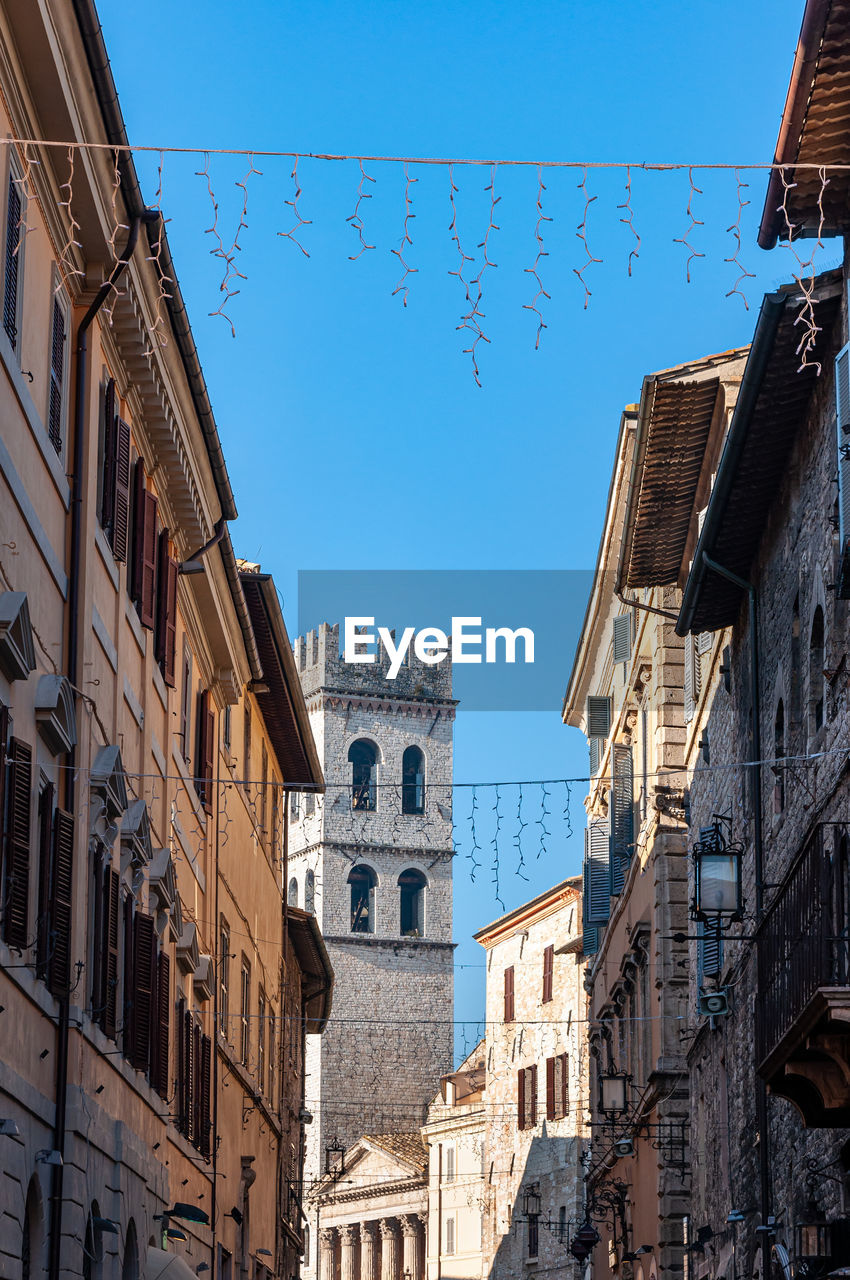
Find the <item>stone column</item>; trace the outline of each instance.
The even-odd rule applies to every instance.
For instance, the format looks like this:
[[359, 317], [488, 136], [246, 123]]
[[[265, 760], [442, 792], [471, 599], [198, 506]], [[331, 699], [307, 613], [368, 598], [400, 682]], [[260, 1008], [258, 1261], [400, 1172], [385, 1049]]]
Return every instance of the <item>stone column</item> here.
[[378, 1223], [375, 1221], [360, 1223], [360, 1280], [377, 1280], [376, 1267], [378, 1252], [376, 1247], [377, 1241]]
[[404, 1280], [421, 1280], [419, 1265], [418, 1230], [419, 1226], [417, 1214], [405, 1214], [400, 1216], [399, 1220], [403, 1237], [403, 1263], [402, 1267]]
[[354, 1224], [345, 1224], [338, 1228], [341, 1246], [340, 1271], [340, 1280], [356, 1280], [357, 1275], [356, 1268], [356, 1254], [358, 1242], [358, 1227]]
[[382, 1240], [381, 1269], [381, 1280], [399, 1280], [399, 1228], [394, 1219], [382, 1219], [379, 1224]]
[[318, 1238], [319, 1257], [318, 1261], [319, 1265], [318, 1271], [320, 1280], [335, 1280], [334, 1251], [336, 1233], [335, 1228], [326, 1228], [319, 1229]]

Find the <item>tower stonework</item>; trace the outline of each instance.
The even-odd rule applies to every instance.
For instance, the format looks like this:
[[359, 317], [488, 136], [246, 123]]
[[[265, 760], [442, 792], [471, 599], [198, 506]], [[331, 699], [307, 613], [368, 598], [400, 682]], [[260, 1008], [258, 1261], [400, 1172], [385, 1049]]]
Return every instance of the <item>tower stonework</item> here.
[[[452, 757], [455, 708], [450, 661], [428, 666], [412, 655], [393, 681], [386, 678], [388, 658], [380, 647], [374, 665], [347, 665], [339, 655], [339, 627], [325, 625], [294, 642], [295, 657], [327, 785], [324, 797], [290, 797], [288, 901], [316, 913], [335, 972], [332, 1015], [323, 1036], [308, 1036], [305, 1100], [313, 1119], [306, 1129], [305, 1191], [325, 1172], [327, 1146], [337, 1143], [347, 1149], [364, 1133], [412, 1132], [419, 1129], [442, 1074], [451, 1070], [453, 1049], [452, 836]], [[313, 1275], [316, 1250], [312, 1248], [303, 1272]]]

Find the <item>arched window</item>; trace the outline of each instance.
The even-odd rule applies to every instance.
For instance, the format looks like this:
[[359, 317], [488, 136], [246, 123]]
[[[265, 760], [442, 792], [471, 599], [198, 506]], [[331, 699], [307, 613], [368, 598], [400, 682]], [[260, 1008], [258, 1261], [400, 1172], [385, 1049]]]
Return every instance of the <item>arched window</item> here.
[[425, 876], [418, 870], [410, 869], [401, 873], [398, 882], [400, 893], [400, 931], [403, 936], [424, 936], [425, 926], [425, 891], [427, 884]]
[[310, 913], [315, 913], [315, 873], [311, 870], [307, 870], [305, 880], [305, 910]]
[[139, 1280], [139, 1258], [137, 1236], [134, 1220], [132, 1218], [128, 1225], [125, 1242], [122, 1270], [122, 1280]]
[[351, 894], [351, 932], [375, 933], [375, 897], [376, 875], [370, 868], [359, 865], [352, 868], [348, 878]]
[[354, 742], [349, 749], [348, 759], [352, 767], [352, 809], [366, 811], [376, 810], [376, 792], [378, 753], [374, 744], [365, 739]]
[[102, 1273], [102, 1267], [104, 1251], [103, 1244], [103, 1233], [99, 1225], [101, 1218], [101, 1212], [97, 1201], [93, 1201], [90, 1210], [86, 1228], [83, 1257], [83, 1272], [84, 1280], [98, 1280]]
[[287, 901], [289, 906], [298, 907], [298, 885], [297, 878], [293, 877], [289, 881]]
[[21, 1245], [21, 1280], [32, 1280], [41, 1275], [43, 1270], [42, 1249], [41, 1198], [38, 1183], [35, 1177], [31, 1180], [26, 1198]]
[[801, 634], [799, 596], [796, 596], [792, 605], [791, 638], [790, 689], [789, 712], [789, 728], [792, 734], [796, 735], [799, 731], [802, 717], [802, 701], [801, 684], [802, 680], [801, 663]]
[[423, 814], [425, 809], [425, 771], [424, 756], [421, 750], [415, 746], [410, 746], [403, 752], [402, 771], [402, 813], [407, 814]]
[[824, 615], [820, 604], [815, 611], [811, 629], [809, 655], [809, 702], [811, 731], [817, 734], [824, 722]]
[[784, 806], [784, 758], [786, 754], [785, 737], [785, 718], [783, 702], [780, 698], [777, 708], [774, 727], [774, 764], [773, 769], [775, 778], [774, 799], [774, 810], [776, 814], [782, 813]]

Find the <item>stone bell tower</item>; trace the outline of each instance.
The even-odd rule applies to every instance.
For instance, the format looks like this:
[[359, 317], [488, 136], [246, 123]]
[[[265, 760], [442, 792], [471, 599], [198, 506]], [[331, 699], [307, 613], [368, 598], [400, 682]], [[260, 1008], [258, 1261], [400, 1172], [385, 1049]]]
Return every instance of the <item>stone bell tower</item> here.
[[[316, 913], [335, 972], [333, 1011], [324, 1035], [307, 1037], [306, 1108], [314, 1117], [306, 1132], [305, 1192], [325, 1171], [328, 1145], [349, 1146], [363, 1134], [417, 1132], [442, 1075], [451, 1070], [453, 1047], [452, 838], [452, 757], [455, 708], [450, 661], [426, 666], [412, 654], [394, 680], [387, 680], [388, 657], [379, 648], [375, 665], [348, 665], [340, 658], [338, 626], [324, 625], [294, 642], [295, 656], [326, 781], [325, 797], [290, 797], [288, 900]], [[313, 1274], [316, 1251], [313, 1247], [304, 1274]]]

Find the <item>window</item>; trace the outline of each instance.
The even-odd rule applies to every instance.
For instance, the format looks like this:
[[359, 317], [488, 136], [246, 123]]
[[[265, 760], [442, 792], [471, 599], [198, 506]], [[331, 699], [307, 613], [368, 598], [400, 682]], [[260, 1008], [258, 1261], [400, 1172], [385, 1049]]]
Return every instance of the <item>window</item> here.
[[534, 1128], [537, 1122], [537, 1066], [535, 1064], [518, 1070], [517, 1123], [518, 1129], [523, 1130]]
[[305, 878], [305, 911], [311, 913], [315, 913], [315, 873], [311, 870], [307, 870]]
[[786, 752], [785, 747], [785, 719], [783, 702], [780, 698], [777, 708], [774, 726], [774, 763], [773, 767], [774, 779], [774, 813], [778, 815], [782, 813], [784, 808], [784, 767], [783, 763]]
[[302, 1265], [305, 1267], [309, 1266], [310, 1260], [310, 1225], [305, 1223], [303, 1227], [303, 1232], [302, 1236], [303, 1246]]
[[263, 836], [267, 838], [268, 834], [268, 755], [265, 740], [261, 744], [261, 784], [260, 807], [260, 825]]
[[69, 382], [69, 362], [67, 356], [69, 326], [69, 315], [67, 298], [61, 286], [57, 286], [53, 293], [52, 307], [49, 390], [48, 394], [47, 421], [48, 437], [58, 456], [62, 457], [66, 434]]
[[228, 752], [231, 750], [232, 741], [231, 737], [232, 733], [232, 717], [230, 705], [226, 705], [223, 712], [222, 729], [223, 743]]
[[[154, 651], [165, 684], [172, 689], [175, 684], [176, 639], [177, 621], [177, 586], [179, 567], [176, 558], [170, 554], [168, 529], [164, 529], [159, 535], [155, 618]], [[229, 714], [229, 708], [226, 708], [225, 719]]]
[[279, 844], [280, 824], [280, 787], [274, 780], [271, 785], [271, 844], [270, 844], [272, 856], [276, 858]]
[[131, 438], [129, 425], [118, 415], [114, 379], [108, 378], [104, 386], [102, 401], [103, 435], [102, 466], [99, 478], [100, 498], [99, 519], [115, 559], [122, 562], [127, 560], [130, 520], [131, 461]]
[[136, 464], [135, 472], [132, 526], [131, 594], [143, 627], [154, 629], [157, 578], [158, 530], [158, 499], [147, 486], [144, 463], [140, 458]]
[[802, 717], [801, 706], [802, 706], [801, 631], [799, 596], [795, 596], [792, 608], [791, 636], [790, 689], [790, 727], [795, 736], [799, 729]]
[[558, 1240], [562, 1243], [566, 1241], [567, 1231], [567, 1211], [566, 1206], [562, 1205], [559, 1209], [557, 1235], [558, 1233]]
[[456, 1250], [455, 1229], [455, 1217], [453, 1215], [446, 1217], [445, 1246], [445, 1251], [447, 1255], [454, 1255]]
[[647, 707], [644, 705], [640, 710], [641, 761], [642, 781], [640, 800], [640, 822], [646, 821], [648, 812], [649, 764], [649, 716]]
[[569, 1113], [568, 1085], [568, 1056], [565, 1052], [546, 1059], [546, 1097], [547, 1119], [561, 1119]]
[[231, 1253], [219, 1245], [219, 1257], [218, 1280], [232, 1280], [232, 1257]]
[[510, 966], [504, 970], [504, 1022], [514, 1022], [515, 1014], [514, 989], [514, 967]]
[[377, 879], [375, 874], [370, 868], [363, 866], [354, 866], [351, 871], [348, 878], [351, 896], [350, 900], [351, 910], [351, 932], [375, 933], [375, 890]]
[[276, 1022], [274, 1013], [270, 1011], [268, 1015], [268, 1082], [267, 1093], [270, 1101], [274, 1106], [275, 1098], [275, 1061], [276, 1039]]
[[296, 877], [292, 877], [289, 882], [287, 901], [288, 905], [297, 908], [298, 904], [298, 882]]
[[446, 1161], [445, 1166], [445, 1182], [455, 1182], [456, 1172], [456, 1156], [455, 1147], [449, 1143], [445, 1150]]
[[266, 1024], [266, 999], [264, 991], [261, 987], [258, 994], [258, 1036], [257, 1040], [258, 1046], [257, 1071], [259, 1088], [261, 1093], [265, 1091], [266, 1079]]
[[0, 848], [0, 853], [3, 857], [2, 916], [3, 935], [8, 945], [23, 951], [29, 944], [29, 897], [33, 755], [32, 747], [12, 736], [4, 753], [3, 762], [8, 762], [5, 779], [5, 821], [3, 830], [5, 849]]
[[413, 868], [401, 873], [398, 880], [400, 895], [400, 931], [403, 936], [424, 937], [424, 916], [426, 879], [423, 873]]
[[7, 192], [4, 279], [3, 327], [13, 349], [20, 357], [20, 310], [23, 257], [25, 237], [20, 233], [25, 220], [24, 194], [22, 180], [15, 160], [10, 158], [9, 176]]
[[252, 718], [251, 708], [246, 696], [244, 707], [243, 724], [243, 783], [246, 793], [250, 794], [249, 781], [251, 777]]
[[551, 944], [544, 949], [543, 964], [543, 990], [542, 999], [543, 1003], [550, 1002], [553, 998], [554, 947], [555, 945]]
[[39, 798], [38, 819], [38, 872], [36, 938], [36, 972], [43, 980], [47, 975], [47, 967], [51, 949], [50, 944], [50, 882], [52, 858], [53, 813], [54, 789], [52, 784], [42, 776]]
[[538, 1257], [539, 1239], [539, 1214], [535, 1213], [529, 1213], [527, 1221], [527, 1251], [529, 1259]]
[[425, 810], [425, 776], [424, 755], [418, 747], [410, 746], [403, 752], [402, 771], [402, 813], [412, 815], [423, 814]]
[[352, 808], [356, 810], [372, 811], [376, 809], [377, 749], [374, 744], [366, 740], [358, 740], [349, 747], [348, 760], [352, 767]]
[[219, 966], [219, 1024], [223, 1035], [227, 1039], [229, 1028], [229, 1004], [230, 938], [228, 926], [223, 922], [220, 929], [219, 952], [218, 962]]
[[290, 807], [291, 815], [294, 819], [298, 819], [300, 815], [300, 793], [295, 791], [291, 793], [291, 798]]
[[186, 764], [191, 763], [188, 748], [190, 743], [191, 719], [192, 654], [184, 640], [183, 661], [183, 685], [182, 689], [180, 727], [181, 750]]
[[824, 724], [824, 617], [822, 607], [818, 606], [815, 611], [812, 624], [810, 639], [809, 670], [809, 688], [810, 732], [817, 733]]
[[215, 740], [215, 715], [209, 690], [202, 690], [198, 696], [197, 729], [197, 745], [195, 765], [195, 787], [198, 798], [206, 811], [211, 812], [213, 805], [213, 791]]
[[250, 965], [243, 955], [241, 969], [240, 1035], [240, 1060], [243, 1066], [248, 1066], [250, 1048]]

